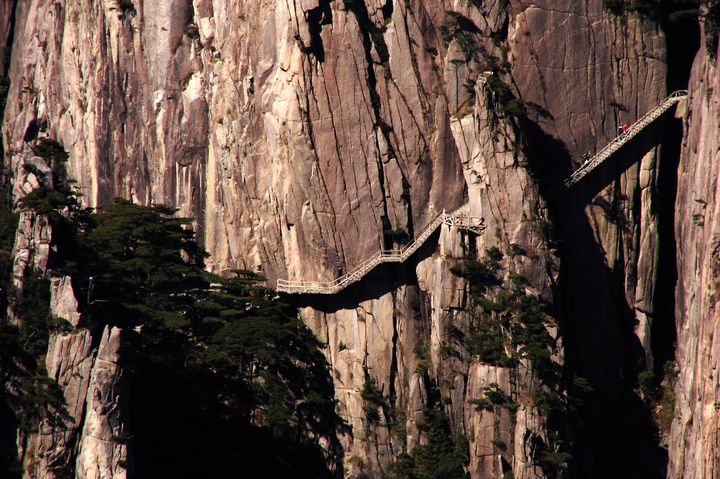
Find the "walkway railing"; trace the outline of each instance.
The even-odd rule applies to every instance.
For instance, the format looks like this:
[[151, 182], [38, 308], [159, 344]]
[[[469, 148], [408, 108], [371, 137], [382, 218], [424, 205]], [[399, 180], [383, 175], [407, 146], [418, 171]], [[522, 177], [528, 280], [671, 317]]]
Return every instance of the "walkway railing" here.
[[382, 263], [401, 263], [405, 261], [420, 248], [441, 224], [445, 224], [479, 233], [485, 229], [482, 219], [467, 215], [467, 204], [450, 214], [442, 213], [436, 216], [424, 229], [419, 235], [401, 249], [383, 250], [379, 251], [351, 271], [332, 281], [294, 281], [278, 279], [276, 288], [278, 292], [295, 293], [326, 294], [335, 294], [361, 279], [374, 268]]
[[578, 182], [592, 171], [615, 152], [639, 133], [676, 103], [687, 98], [687, 90], [680, 90], [674, 92], [633, 124], [624, 132], [607, 145], [565, 180], [547, 193], [548, 197], [567, 189]]

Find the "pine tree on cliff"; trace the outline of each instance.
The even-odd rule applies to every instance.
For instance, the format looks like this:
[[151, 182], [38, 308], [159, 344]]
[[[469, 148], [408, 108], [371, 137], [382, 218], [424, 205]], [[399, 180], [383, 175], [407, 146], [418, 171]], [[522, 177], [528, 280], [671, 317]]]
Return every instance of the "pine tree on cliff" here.
[[[124, 328], [124, 360], [129, 379], [129, 413], [126, 441], [133, 452], [135, 472], [147, 477], [223, 477], [240, 465], [251, 476], [269, 475], [275, 477], [332, 477], [340, 472], [340, 449], [336, 435], [343, 425], [334, 411], [333, 386], [319, 341], [298, 319], [293, 308], [269, 299], [260, 277], [248, 271], [236, 271], [233, 278], [224, 278], [204, 272], [205, 251], [196, 243], [189, 219], [175, 217], [175, 209], [161, 205], [141, 206], [120, 198], [94, 212], [81, 208], [76, 196], [59, 167], [54, 188], [39, 188], [25, 198], [22, 207], [45, 216], [59, 234], [53, 234], [58, 253], [53, 270], [71, 275], [83, 318], [80, 325], [99, 333], [107, 324]], [[52, 324], [42, 323], [45, 350]], [[319, 445], [320, 437], [326, 439], [325, 453]]]

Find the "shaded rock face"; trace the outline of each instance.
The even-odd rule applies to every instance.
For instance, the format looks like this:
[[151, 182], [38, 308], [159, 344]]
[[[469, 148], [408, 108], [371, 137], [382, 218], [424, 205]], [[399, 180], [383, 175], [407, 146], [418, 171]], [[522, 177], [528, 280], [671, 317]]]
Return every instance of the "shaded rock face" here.
[[[21, 166], [32, 159], [25, 142], [30, 127], [61, 142], [71, 155], [68, 169], [90, 206], [121, 196], [143, 203], [167, 203], [196, 218], [198, 235], [212, 254], [210, 267], [219, 273], [237, 267], [260, 269], [271, 279], [332, 280], [339, 265], [347, 272], [382, 247], [392, 246], [383, 231], [402, 228], [412, 236], [440, 212], [469, 202], [471, 214], [485, 219], [485, 234], [470, 238], [444, 225], [437, 237], [439, 252], [424, 248], [406, 267], [384, 269], [336, 298], [301, 300], [301, 315], [327, 345], [341, 413], [354, 430], [345, 440], [348, 473], [380, 477], [393, 457], [425, 440], [416, 424], [429, 397], [416, 348], [428, 345], [429, 379], [439, 385], [453, 431], [472, 437], [469, 469], [474, 477], [500, 476], [511, 470], [518, 479], [544, 474], [533, 458], [533, 440], [548, 441], [546, 419], [531, 401], [522, 401], [513, 420], [506, 410], [486, 411], [467, 406], [492, 383], [510, 390], [510, 370], [447, 355], [447, 328], [466, 325], [467, 285], [448, 271], [465, 253], [497, 246], [505, 255], [501, 269], [526, 277], [528, 293], [559, 301], [567, 351], [558, 339], [551, 349], [556, 362], [566, 361], [566, 375], [587, 377], [597, 392], [588, 402], [589, 427], [573, 431], [582, 477], [600, 477], [636, 461], [652, 433], [631, 422], [634, 374], [653, 365], [651, 343], [658, 248], [656, 203], [661, 127], [639, 137], [570, 195], [546, 205], [540, 194], [578, 166], [582, 152], [600, 150], [616, 133], [618, 124], [631, 123], [666, 95], [665, 37], [656, 24], [633, 13], [618, 17], [605, 10], [602, 1], [495, 2], [271, 0], [144, 0], [55, 2], [29, 0], [15, 7], [11, 84], [3, 130], [7, 164], [16, 175], [15, 194], [27, 193], [37, 179]], [[84, 413], [83, 437], [107, 437], [119, 424], [112, 407], [116, 361], [97, 357], [91, 383], [93, 410], [110, 410], [106, 417]], [[79, 444], [77, 474], [92, 477], [123, 473], [113, 465], [125, 455], [120, 446], [101, 441]], [[393, 398], [403, 424], [369, 423], [361, 390], [372, 377], [383, 395]], [[26, 217], [25, 237], [37, 238], [35, 250], [16, 244], [17, 271], [29, 266], [45, 269], [30, 253], [44, 248], [42, 229]], [[538, 387], [529, 364], [513, 380], [519, 397]], [[58, 283], [56, 315], [73, 321], [71, 302]], [[547, 244], [549, 219], [556, 221], [564, 244], [560, 253]], [[512, 244], [527, 254], [517, 256], [508, 249]], [[106, 331], [107, 350], [117, 338]]]
[[[676, 363], [678, 375], [675, 381], [676, 411], [669, 444], [670, 458], [668, 477], [702, 477], [715, 474], [720, 466], [718, 441], [720, 391], [717, 374], [720, 361], [720, 351], [718, 343], [718, 287], [720, 278], [719, 255], [717, 179], [719, 142], [717, 132], [717, 122], [720, 117], [717, 101], [720, 78], [718, 74], [717, 51], [703, 46], [694, 62], [689, 87], [689, 97], [684, 125], [685, 133], [678, 172], [678, 188], [675, 223], [678, 277], [676, 293], [677, 342]], [[706, 30], [703, 37], [716, 34]]]
[[[665, 325], [655, 324], [662, 311], [657, 312], [658, 264], [661, 242], [673, 243], [671, 236], [660, 239], [658, 174], [663, 164], [673, 165], [673, 158], [663, 157], [659, 148], [672, 116], [669, 112], [569, 192], [551, 201], [551, 209], [562, 239], [560, 294], [564, 319], [567, 376], [587, 377], [595, 391], [587, 400], [584, 425], [575, 429], [576, 453], [582, 477], [602, 477], [622, 469], [629, 475], [663, 475], [664, 452], [656, 443], [656, 427], [642, 417], [649, 417], [634, 391], [637, 373], [655, 368], [652, 331]], [[511, 36], [513, 54], [518, 60], [512, 72], [524, 100], [541, 108], [531, 107], [529, 116], [535, 124], [526, 129], [533, 152], [529, 153], [543, 181], [550, 186], [579, 166], [582, 152], [594, 153], [616, 137], [618, 125], [631, 124], [667, 96], [666, 82], [668, 67], [664, 32], [653, 22], [637, 14], [613, 15], [599, 3], [569, 3], [558, 9], [556, 2], [535, 2], [519, 14]], [[644, 466], [636, 470], [636, 457], [645, 457]], [[672, 321], [671, 313], [661, 317], [661, 321]], [[667, 190], [662, 195], [670, 197], [674, 191]]]

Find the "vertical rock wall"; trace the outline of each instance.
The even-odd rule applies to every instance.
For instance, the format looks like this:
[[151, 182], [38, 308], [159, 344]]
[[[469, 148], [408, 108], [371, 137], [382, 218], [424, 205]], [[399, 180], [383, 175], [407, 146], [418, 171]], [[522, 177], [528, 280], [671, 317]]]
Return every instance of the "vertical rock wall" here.
[[[19, 75], [9, 96], [5, 142], [10, 151], [19, 151], [28, 124], [35, 119], [45, 133], [60, 140], [74, 158], [69, 167], [90, 205], [106, 202], [118, 194], [144, 203], [166, 202], [197, 218], [200, 231], [211, 251], [216, 269], [262, 266], [268, 276], [317, 277], [334, 273], [338, 263], [353, 266], [379, 246], [379, 234], [387, 227], [410, 229], [444, 207], [459, 206], [463, 188], [447, 121], [448, 109], [438, 74], [443, 67], [431, 53], [441, 49], [436, 34], [425, 34], [444, 20], [440, 6], [382, 5], [320, 1], [300, 2], [223, 2], [175, 0], [159, 2], [134, 1], [134, 7], [123, 10], [116, 1], [50, 4], [33, 1], [18, 6], [12, 70]], [[320, 257], [320, 262], [302, 262], [305, 256]], [[20, 160], [13, 154], [10, 161], [16, 171]]]
[[121, 341], [121, 330], [115, 327], [111, 328], [106, 326], [95, 356], [86, 393], [86, 412], [76, 460], [76, 478], [81, 479], [99, 479], [103, 478], [124, 479], [128, 465], [127, 447], [125, 441], [116, 439], [122, 437], [123, 427], [121, 412], [121, 392], [122, 370], [119, 365]]
[[74, 447], [77, 442], [79, 434], [78, 429], [84, 419], [86, 394], [93, 361], [90, 335], [88, 331], [82, 331], [75, 334], [54, 334], [50, 337], [46, 365], [49, 377], [55, 380], [63, 390], [64, 401], [57, 410], [48, 410], [36, 431], [31, 430], [24, 433], [21, 442], [21, 457], [23, 461], [24, 478], [42, 477], [47, 478], [72, 474], [74, 458]]
[[677, 256], [678, 280], [676, 291], [676, 317], [677, 339], [676, 361], [678, 376], [675, 382], [675, 421], [672, 426], [670, 442], [670, 461], [668, 477], [710, 477], [720, 468], [720, 448], [718, 444], [720, 390], [718, 379], [718, 367], [720, 363], [719, 326], [717, 307], [720, 276], [720, 236], [718, 232], [718, 204], [717, 185], [720, 142], [718, 133], [720, 79], [717, 63], [717, 43], [705, 45], [706, 39], [718, 35], [710, 29], [719, 20], [711, 18], [703, 27], [703, 40], [700, 51], [693, 66], [689, 88], [690, 97], [685, 118], [685, 132], [679, 169], [675, 227], [678, 252]]

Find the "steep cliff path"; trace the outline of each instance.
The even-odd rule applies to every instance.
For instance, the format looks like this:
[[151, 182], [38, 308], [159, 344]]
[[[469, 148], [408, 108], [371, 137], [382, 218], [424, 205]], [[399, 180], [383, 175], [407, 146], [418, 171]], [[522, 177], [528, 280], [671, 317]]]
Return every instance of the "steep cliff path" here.
[[313, 281], [293, 281], [281, 279], [277, 280], [277, 291], [289, 293], [322, 294], [334, 294], [340, 292], [351, 284], [360, 280], [368, 273], [381, 263], [401, 263], [405, 261], [422, 246], [425, 242], [442, 223], [450, 226], [465, 229], [479, 234], [486, 228], [481, 219], [467, 215], [467, 204], [449, 214], [442, 212], [434, 218], [416, 238], [401, 249], [383, 250], [379, 251], [351, 271], [332, 281], [321, 282]]
[[567, 190], [586, 176], [614, 153], [675, 104], [687, 98], [687, 90], [679, 90], [674, 92], [634, 123], [624, 132], [607, 145], [561, 183], [548, 192], [546, 196], [551, 197]]

